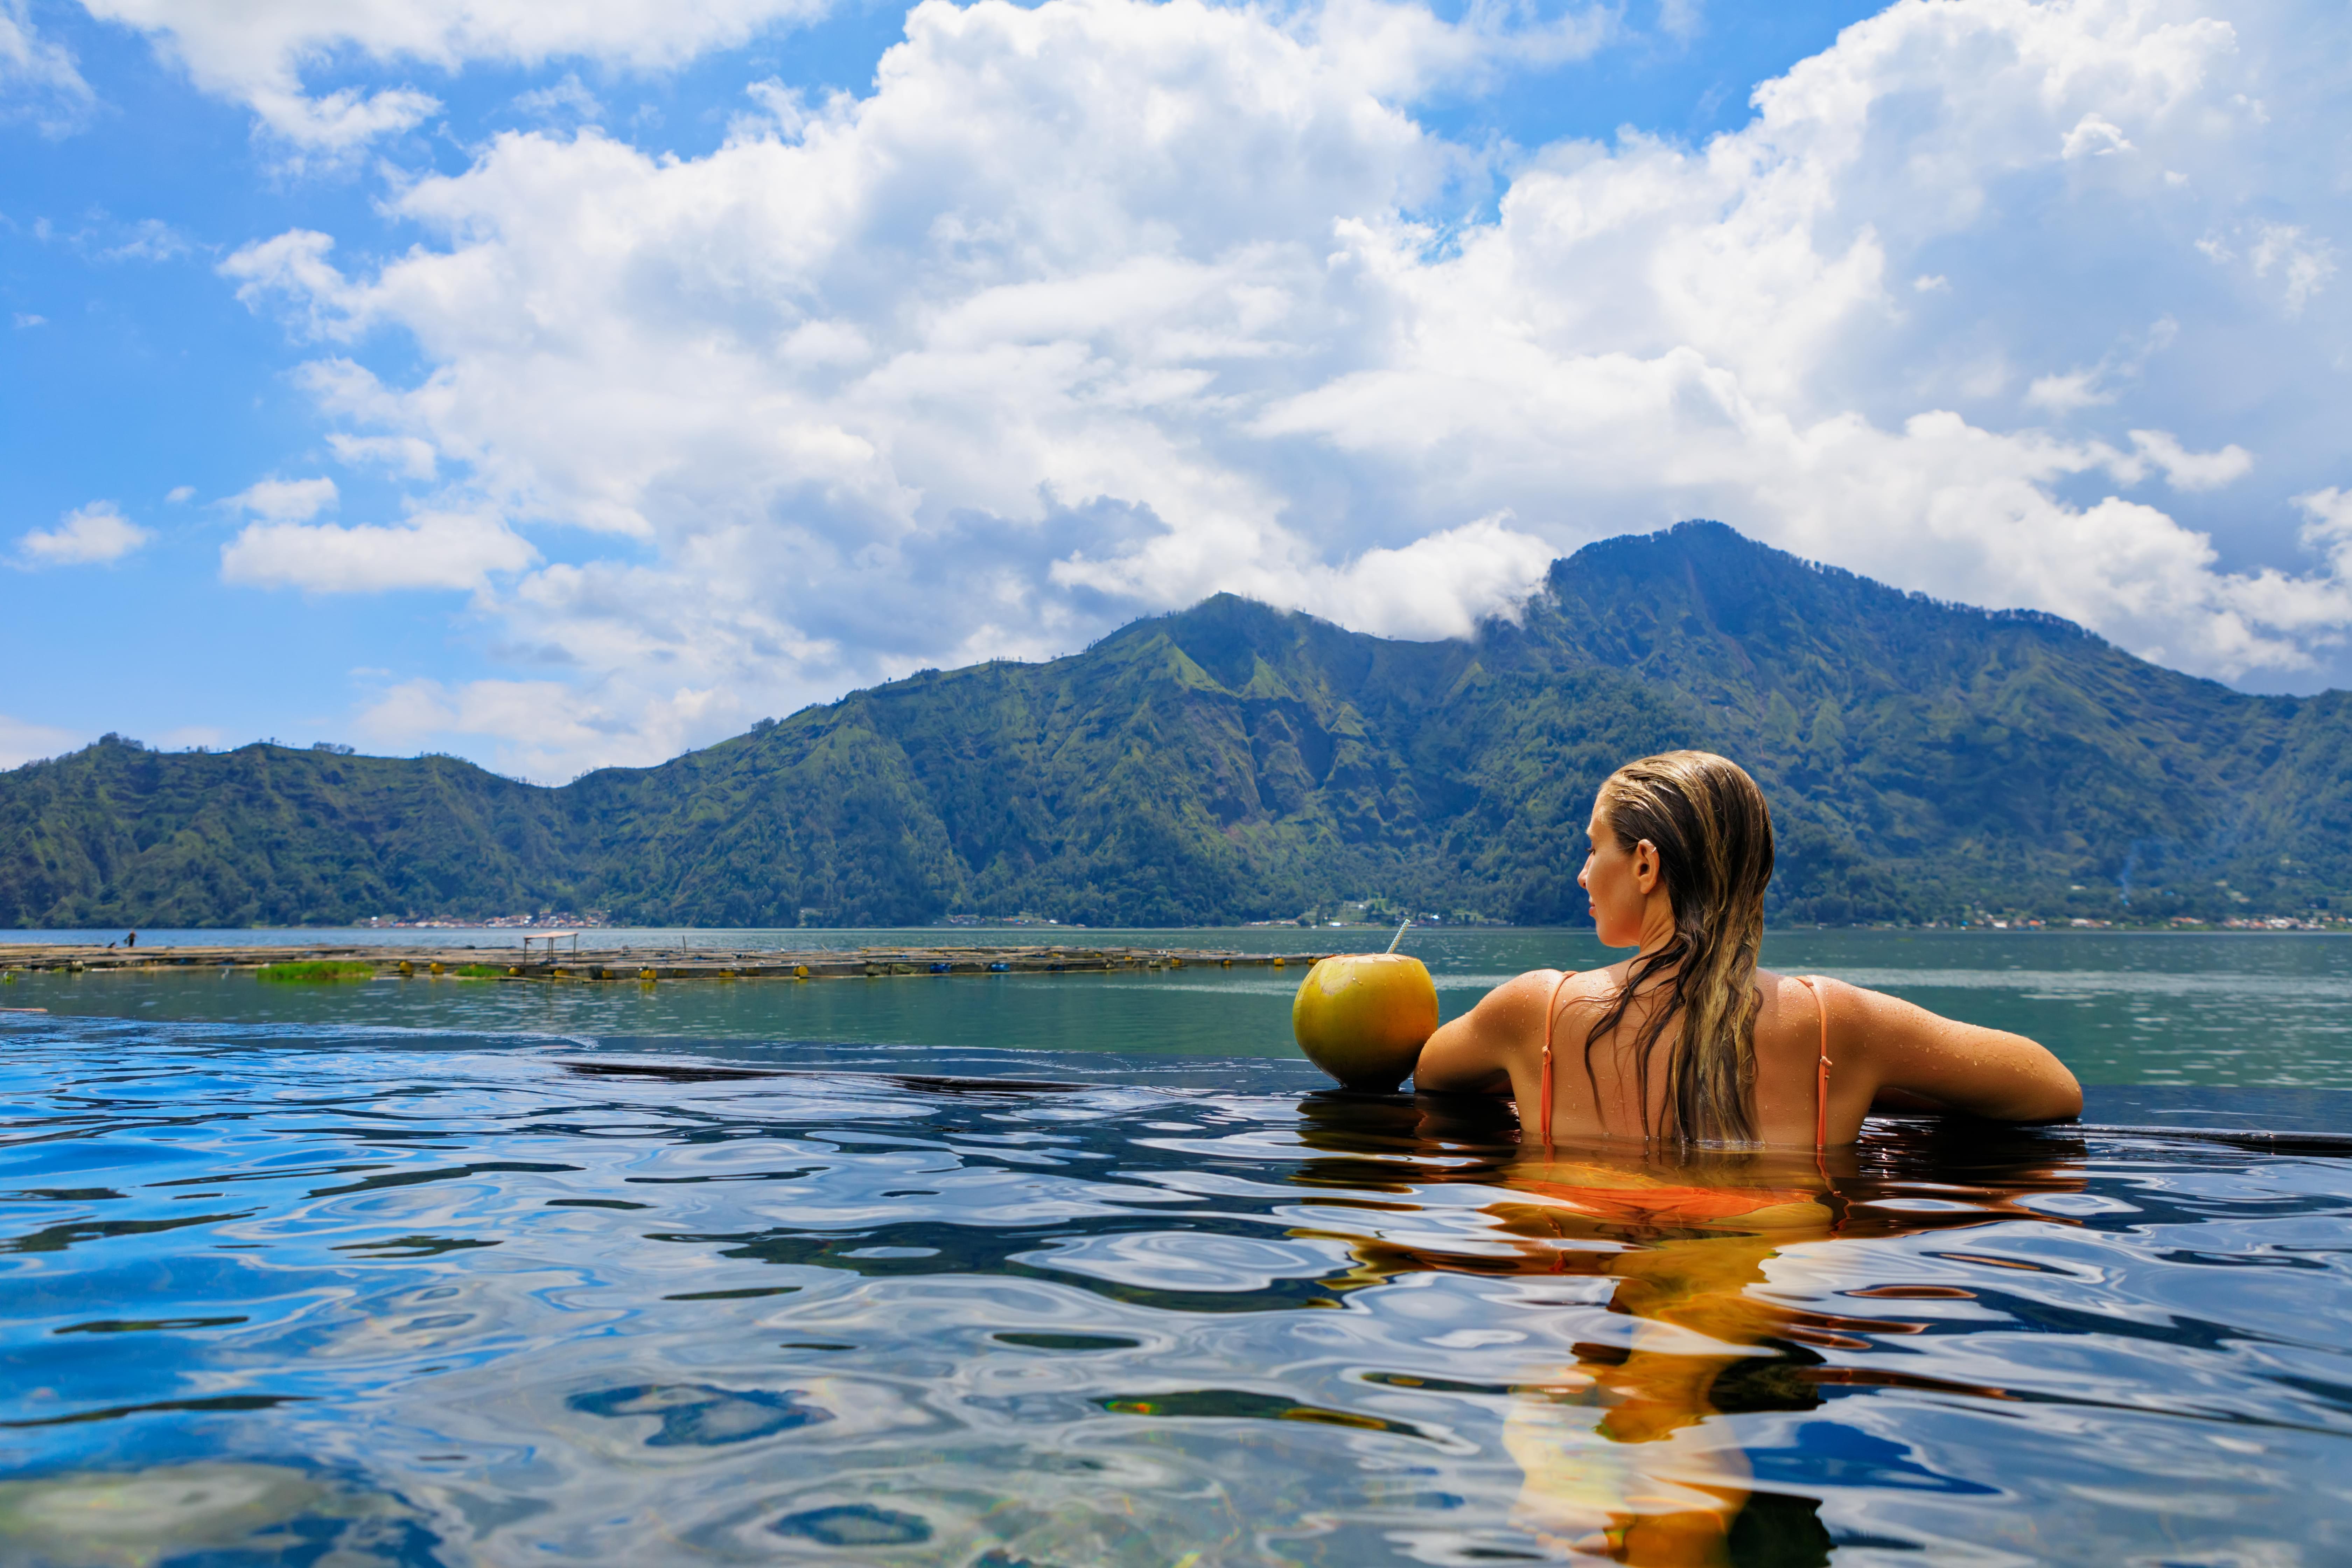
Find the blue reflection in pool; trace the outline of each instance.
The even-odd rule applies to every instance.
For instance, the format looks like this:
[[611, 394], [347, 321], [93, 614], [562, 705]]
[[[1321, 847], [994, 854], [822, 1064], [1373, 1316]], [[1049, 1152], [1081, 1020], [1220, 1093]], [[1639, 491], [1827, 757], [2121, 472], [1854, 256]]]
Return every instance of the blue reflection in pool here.
[[[964, 1564], [1465, 1562], [2336, 1561], [2352, 1554], [2336, 1479], [2352, 1468], [2352, 1164], [2326, 1147], [1881, 1122], [1851, 1156], [1645, 1163], [1595, 1150], [1524, 1160], [1491, 1110], [1316, 1092], [1307, 1072], [1278, 1061], [1086, 1063], [1078, 1083], [1045, 1056], [775, 1048], [784, 1074], [592, 1042], [383, 1036], [37, 1018], [0, 1024], [1, 1559], [35, 1563], [860, 1561]], [[2346, 1129], [2336, 1092], [2273, 1101], [2114, 1096], [2105, 1121], [2247, 1128], [2263, 1109]]]

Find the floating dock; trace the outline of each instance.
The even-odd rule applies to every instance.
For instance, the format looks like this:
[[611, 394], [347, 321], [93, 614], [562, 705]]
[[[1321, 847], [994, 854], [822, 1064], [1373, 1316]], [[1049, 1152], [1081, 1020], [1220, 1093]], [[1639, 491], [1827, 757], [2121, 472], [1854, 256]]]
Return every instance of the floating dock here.
[[793, 951], [766, 949], [567, 949], [551, 954], [507, 947], [398, 945], [160, 946], [126, 949], [81, 944], [0, 944], [0, 972], [127, 973], [257, 971], [274, 964], [365, 963], [383, 976], [456, 975], [465, 978], [563, 982], [876, 978], [910, 976], [1152, 971], [1187, 967], [1306, 969], [1326, 953], [1276, 953], [1121, 946], [930, 946]]

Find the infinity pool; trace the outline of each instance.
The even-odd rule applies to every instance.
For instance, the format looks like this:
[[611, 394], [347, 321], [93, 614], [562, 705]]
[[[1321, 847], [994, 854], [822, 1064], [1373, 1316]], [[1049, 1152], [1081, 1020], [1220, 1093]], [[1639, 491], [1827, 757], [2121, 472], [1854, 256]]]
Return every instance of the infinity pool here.
[[[2155, 1132], [2024, 1132], [1889, 1121], [1846, 1156], [1644, 1166], [1593, 1151], [1521, 1160], [1505, 1122], [1431, 1100], [1328, 1095], [1296, 1063], [861, 1046], [708, 1055], [690, 1042], [0, 1015], [0, 1562], [84, 1564], [857, 1562], [968, 1565], [1632, 1562], [2319, 1563], [2352, 1560], [2352, 1169], [2326, 1140], [2264, 1147]], [[2352, 1093], [2093, 1094], [2093, 1120], [2352, 1130]]]

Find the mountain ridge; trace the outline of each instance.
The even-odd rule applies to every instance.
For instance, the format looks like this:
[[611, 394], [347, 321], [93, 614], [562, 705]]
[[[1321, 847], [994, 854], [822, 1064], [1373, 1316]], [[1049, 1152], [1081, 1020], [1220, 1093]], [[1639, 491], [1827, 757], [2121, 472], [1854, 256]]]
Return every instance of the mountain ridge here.
[[1774, 803], [1782, 856], [1772, 915], [1832, 922], [1937, 920], [1990, 909], [2097, 919], [2340, 907], [2352, 887], [2352, 694], [2257, 697], [2144, 662], [2056, 616], [1949, 605], [1769, 549], [1717, 522], [1600, 542], [1556, 563], [1520, 615], [1444, 642], [1384, 640], [1228, 595], [1129, 624], [1064, 658], [925, 672], [813, 707], [651, 768], [598, 770], [560, 787], [509, 781], [454, 758], [372, 758], [260, 745], [218, 753], [155, 753], [116, 740], [0, 774], [0, 925], [331, 923], [379, 915], [597, 908], [635, 924], [919, 923], [954, 910], [1024, 909], [1085, 923], [1175, 924], [1279, 917], [1349, 897], [1534, 921], [1580, 921], [1583, 822], [1598, 781], [1628, 757], [1684, 743], [1722, 751], [1750, 767]]

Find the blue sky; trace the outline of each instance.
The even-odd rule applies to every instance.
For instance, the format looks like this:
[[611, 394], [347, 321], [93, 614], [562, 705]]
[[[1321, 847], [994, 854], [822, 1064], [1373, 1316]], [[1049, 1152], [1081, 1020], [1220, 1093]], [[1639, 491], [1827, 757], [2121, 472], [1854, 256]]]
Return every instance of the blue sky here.
[[1125, 620], [1229, 587], [1391, 636], [1444, 636], [1518, 602], [1554, 554], [1692, 514], [1938, 596], [2064, 613], [2149, 658], [2261, 690], [2352, 685], [2352, 461], [2344, 451], [2348, 26], [2339, 6], [2114, 0], [1907, 0], [1904, 5], [1226, 5], [1085, 0], [896, 6], [808, 0], [619, 0], [595, 8], [465, 0], [357, 8], [162, 0], [0, 0], [1, 649], [26, 679], [0, 702], [0, 766], [121, 731], [167, 746], [330, 739], [391, 752], [446, 750], [538, 780], [661, 758], [856, 686], [929, 666], [1074, 650]]

